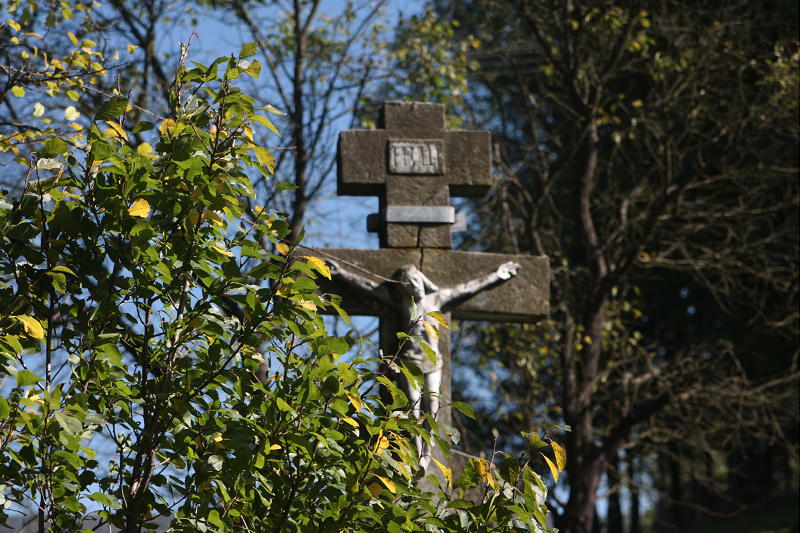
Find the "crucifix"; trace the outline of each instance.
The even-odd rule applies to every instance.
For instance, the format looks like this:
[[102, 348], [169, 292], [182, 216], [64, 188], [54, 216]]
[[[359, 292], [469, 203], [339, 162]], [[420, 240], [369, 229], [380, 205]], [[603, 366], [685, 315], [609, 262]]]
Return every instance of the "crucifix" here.
[[[533, 322], [548, 312], [549, 288], [549, 265], [546, 257], [459, 251], [451, 250], [453, 225], [456, 219], [450, 196], [479, 197], [485, 194], [491, 183], [490, 133], [482, 131], [447, 131], [443, 105], [429, 103], [388, 102], [383, 105], [376, 130], [351, 130], [340, 133], [338, 152], [338, 194], [343, 195], [378, 195], [380, 202], [379, 214], [370, 217], [371, 229], [378, 232], [381, 250], [324, 249], [326, 257], [337, 258], [331, 261], [333, 283], [322, 283], [322, 290], [343, 295], [342, 306], [352, 315], [380, 316], [380, 346], [384, 354], [400, 353], [415, 363], [418, 358], [426, 379], [425, 391], [413, 391], [405, 384], [413, 409], [420, 409], [436, 417], [437, 422], [450, 425], [451, 371], [449, 332], [441, 330], [436, 349], [436, 363], [429, 365], [413, 351], [401, 353], [397, 332], [425, 335], [421, 321], [429, 310], [442, 312], [449, 323], [452, 319], [512, 322]], [[395, 288], [385, 282], [393, 278], [396, 283]], [[411, 316], [412, 307], [421, 316]]]

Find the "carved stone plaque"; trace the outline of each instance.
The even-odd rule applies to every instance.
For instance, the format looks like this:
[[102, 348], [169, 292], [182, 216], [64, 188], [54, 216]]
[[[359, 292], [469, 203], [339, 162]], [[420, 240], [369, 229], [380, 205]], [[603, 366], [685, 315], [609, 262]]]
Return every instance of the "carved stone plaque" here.
[[401, 141], [389, 140], [388, 145], [388, 160], [389, 172], [395, 174], [433, 175], [444, 174], [444, 153], [441, 140], [405, 140]]

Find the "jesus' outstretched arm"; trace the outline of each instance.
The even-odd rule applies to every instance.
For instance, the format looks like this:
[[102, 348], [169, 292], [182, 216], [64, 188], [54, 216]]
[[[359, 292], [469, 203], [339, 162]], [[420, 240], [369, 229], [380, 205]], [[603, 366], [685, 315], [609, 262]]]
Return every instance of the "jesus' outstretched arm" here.
[[443, 289], [436, 294], [437, 306], [440, 310], [445, 310], [465, 300], [486, 289], [505, 282], [517, 274], [520, 265], [515, 262], [506, 262], [498, 267], [496, 270], [488, 274], [457, 285], [451, 288]]

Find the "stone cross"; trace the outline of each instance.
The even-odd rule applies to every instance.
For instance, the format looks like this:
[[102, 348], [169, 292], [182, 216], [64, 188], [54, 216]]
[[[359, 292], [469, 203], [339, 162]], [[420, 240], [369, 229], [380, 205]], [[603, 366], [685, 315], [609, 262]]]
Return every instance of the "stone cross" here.
[[[369, 293], [404, 269], [421, 272], [430, 288], [463, 287], [502, 269], [501, 265], [515, 264], [515, 274], [499, 283], [486, 284], [469, 297], [450, 303], [443, 309], [447, 322], [453, 319], [510, 322], [532, 322], [549, 312], [549, 263], [546, 257], [523, 255], [451, 251], [451, 235], [455, 218], [450, 196], [479, 197], [486, 193], [491, 183], [490, 133], [482, 131], [448, 131], [445, 127], [444, 106], [430, 103], [387, 102], [383, 105], [376, 130], [352, 130], [341, 132], [338, 149], [338, 194], [343, 195], [379, 195], [380, 207], [376, 228], [380, 235], [380, 250], [323, 249], [323, 256], [351, 274], [349, 284], [346, 276], [336, 275], [333, 282], [321, 283], [321, 290], [342, 295], [342, 306], [351, 315], [380, 316], [380, 347], [385, 355], [399, 353], [397, 333], [411, 331], [415, 325], [405, 322], [396, 302], [387, 302], [385, 297], [370, 297]], [[446, 406], [451, 399], [450, 332], [441, 328], [437, 351], [441, 359], [440, 405]], [[451, 411], [443, 406], [436, 414], [438, 424], [451, 425]], [[450, 466], [457, 472], [467, 456], [455, 452]]]
[[351, 130], [340, 133], [338, 153], [338, 195], [380, 196], [378, 228], [381, 248], [413, 248], [422, 247], [451, 248], [451, 225], [455, 220], [454, 208], [450, 204], [450, 196], [482, 197], [491, 185], [490, 134], [485, 131], [446, 131], [444, 106], [430, 103], [387, 102], [383, 105], [376, 130]]

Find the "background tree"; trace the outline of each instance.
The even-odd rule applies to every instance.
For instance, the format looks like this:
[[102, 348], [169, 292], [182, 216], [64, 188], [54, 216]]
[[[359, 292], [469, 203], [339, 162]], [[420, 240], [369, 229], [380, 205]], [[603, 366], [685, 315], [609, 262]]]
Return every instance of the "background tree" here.
[[[506, 436], [537, 423], [542, 414], [573, 429], [567, 435], [569, 498], [560, 507], [559, 527], [566, 531], [589, 531], [595, 521], [595, 503], [601, 481], [607, 480], [612, 494], [620, 490], [627, 469], [618, 467], [623, 456], [661, 481], [659, 504], [673, 510], [659, 524], [685, 527], [691, 520], [682, 506], [696, 501], [695, 509], [729, 510], [750, 501], [735, 493], [753, 480], [746, 477], [746, 461], [777, 457], [782, 465], [796, 462], [797, 296], [798, 173], [797, 85], [798, 51], [796, 6], [785, 3], [757, 7], [745, 2], [690, 6], [669, 2], [645, 2], [623, 6], [607, 2], [433, 2], [439, 15], [461, 21], [462, 39], [474, 33], [482, 42], [463, 108], [471, 112], [471, 124], [497, 132], [495, 166], [504, 182], [480, 209], [480, 223], [463, 246], [547, 255], [553, 259], [552, 317], [536, 327], [479, 331], [483, 344], [480, 361], [495, 374], [495, 396], [476, 429], [482, 441], [493, 426]], [[766, 486], [763, 494], [797, 489], [796, 473]]]

